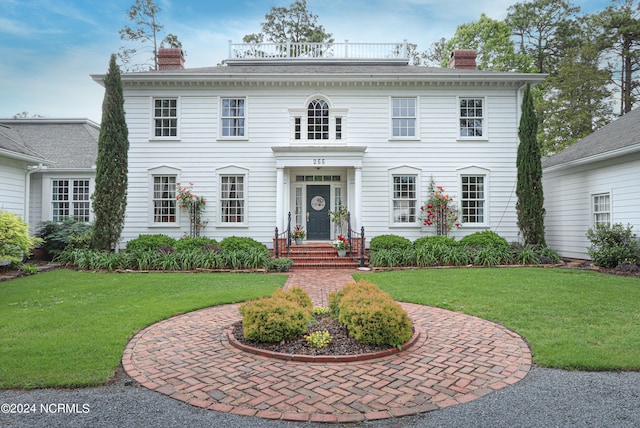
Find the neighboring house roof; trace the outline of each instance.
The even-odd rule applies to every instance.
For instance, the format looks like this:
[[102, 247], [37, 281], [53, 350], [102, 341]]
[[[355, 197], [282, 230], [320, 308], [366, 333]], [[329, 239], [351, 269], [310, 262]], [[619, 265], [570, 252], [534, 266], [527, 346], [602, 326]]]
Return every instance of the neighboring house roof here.
[[20, 134], [14, 129], [9, 126], [0, 123], [0, 155], [29, 162], [46, 162], [43, 157], [26, 146]]
[[640, 108], [636, 108], [613, 122], [603, 127], [551, 157], [543, 159], [542, 164], [543, 169], [558, 168], [597, 161], [612, 157], [624, 155], [635, 152], [640, 152]]
[[87, 119], [0, 119], [0, 149], [5, 147], [9, 150], [17, 150], [19, 145], [27, 153], [54, 169], [91, 169], [95, 165], [98, 149], [99, 125]]

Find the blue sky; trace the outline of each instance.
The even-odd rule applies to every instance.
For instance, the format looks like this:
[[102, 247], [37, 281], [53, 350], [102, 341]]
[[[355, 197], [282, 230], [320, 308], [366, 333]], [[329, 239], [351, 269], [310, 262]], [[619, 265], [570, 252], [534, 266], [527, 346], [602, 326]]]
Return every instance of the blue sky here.
[[[100, 123], [104, 89], [91, 79], [90, 74], [106, 73], [109, 57], [123, 45], [118, 32], [128, 22], [127, 13], [135, 0], [0, 0], [0, 118], [8, 118], [22, 111], [51, 118], [87, 118]], [[519, 1], [512, 0], [307, 0], [308, 8], [319, 17], [318, 22], [339, 41], [364, 42], [400, 42], [405, 39], [417, 44], [420, 52], [442, 37], [450, 38], [458, 25], [476, 20], [484, 13], [495, 19], [503, 19], [509, 6]], [[187, 52], [186, 67], [199, 67], [216, 65], [227, 57], [229, 39], [239, 43], [245, 34], [259, 32], [264, 16], [274, 6], [288, 6], [295, 0], [156, 0], [162, 10], [157, 20], [164, 25], [164, 33], [177, 34]], [[610, 4], [610, 0], [574, 0], [573, 4], [588, 12], [600, 11]]]

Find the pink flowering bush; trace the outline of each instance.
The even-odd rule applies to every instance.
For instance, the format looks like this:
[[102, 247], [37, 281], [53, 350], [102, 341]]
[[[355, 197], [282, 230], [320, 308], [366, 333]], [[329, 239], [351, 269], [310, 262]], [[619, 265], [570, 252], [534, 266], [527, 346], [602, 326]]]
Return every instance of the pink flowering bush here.
[[431, 195], [427, 202], [420, 208], [421, 212], [420, 219], [425, 226], [435, 226], [437, 235], [447, 236], [449, 232], [452, 228], [456, 228], [460, 226], [459, 219], [459, 213], [456, 205], [452, 197], [445, 192], [443, 186], [436, 186], [432, 177], [428, 188]]
[[198, 237], [201, 229], [205, 228], [206, 222], [202, 222], [201, 215], [206, 204], [206, 198], [199, 196], [193, 192], [193, 184], [191, 181], [188, 186], [182, 186], [180, 182], [177, 182], [177, 192], [176, 199], [180, 208], [184, 208], [189, 212], [190, 224], [190, 233], [191, 237]]

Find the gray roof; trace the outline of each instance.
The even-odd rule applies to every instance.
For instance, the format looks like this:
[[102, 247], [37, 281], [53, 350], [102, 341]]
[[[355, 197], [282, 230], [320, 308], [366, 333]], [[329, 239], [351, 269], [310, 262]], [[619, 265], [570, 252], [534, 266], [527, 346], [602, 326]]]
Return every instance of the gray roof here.
[[84, 119], [0, 119], [0, 147], [13, 152], [38, 158], [48, 163], [50, 168], [59, 169], [90, 169], [95, 165], [98, 147], [99, 126], [90, 120]]
[[6, 156], [24, 160], [38, 162], [36, 161], [44, 162], [45, 160], [42, 156], [27, 147], [20, 134], [13, 128], [4, 124], [0, 123], [0, 151]]
[[551, 157], [543, 159], [542, 166], [544, 168], [579, 162], [588, 162], [600, 160], [604, 157], [627, 154], [630, 151], [640, 151], [640, 108], [636, 108], [613, 122], [603, 127]]

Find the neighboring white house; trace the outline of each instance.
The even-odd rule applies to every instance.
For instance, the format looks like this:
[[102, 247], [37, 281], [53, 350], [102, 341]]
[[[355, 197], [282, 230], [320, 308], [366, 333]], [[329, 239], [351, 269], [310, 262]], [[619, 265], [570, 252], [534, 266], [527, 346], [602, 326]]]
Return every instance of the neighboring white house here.
[[546, 214], [545, 223], [545, 233], [547, 245], [558, 250], [563, 257], [589, 259], [587, 251], [590, 244], [586, 236], [588, 230], [598, 224], [615, 224], [632, 225], [636, 234], [640, 229], [640, 109], [635, 109], [550, 158], [544, 159], [542, 164]]
[[[229, 57], [222, 66], [186, 69], [180, 49], [160, 49], [161, 71], [122, 74], [130, 146], [128, 202], [122, 239], [125, 243], [141, 234], [162, 233], [178, 238], [189, 232], [188, 214], [176, 204], [176, 185], [193, 183], [193, 191], [207, 199], [202, 235], [220, 239], [229, 236], [249, 236], [271, 246], [275, 228], [286, 229], [288, 212], [292, 214], [292, 226], [304, 225], [309, 240], [332, 240], [336, 233], [329, 220], [328, 211], [343, 205], [350, 211], [353, 230], [363, 227], [368, 237], [394, 233], [412, 239], [435, 232], [419, 223], [420, 209], [427, 197], [430, 176], [454, 198], [462, 212], [462, 226], [452, 234], [458, 237], [481, 230], [493, 230], [509, 240], [518, 240], [515, 206], [517, 132], [524, 85], [542, 82], [544, 75], [476, 71], [474, 51], [457, 51], [452, 57], [452, 68], [433, 68], [408, 65], [407, 44], [230, 45]], [[93, 75], [101, 85], [105, 75]]]
[[90, 197], [94, 187], [99, 126], [86, 119], [0, 119], [0, 179], [2, 183], [2, 189], [0, 193], [0, 209], [11, 211], [19, 215], [29, 223], [32, 233], [36, 231], [42, 221], [60, 221], [67, 217], [77, 217], [89, 222], [93, 220]]

